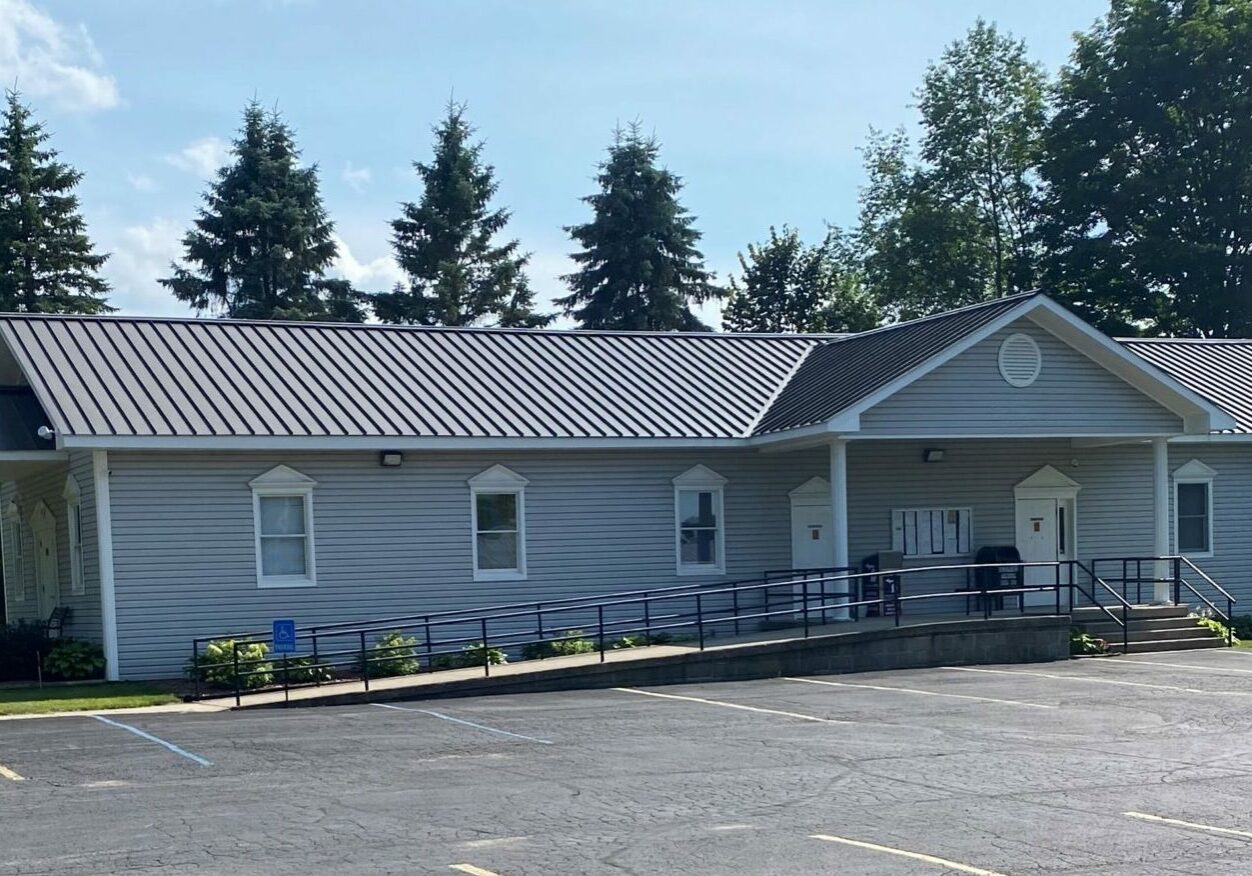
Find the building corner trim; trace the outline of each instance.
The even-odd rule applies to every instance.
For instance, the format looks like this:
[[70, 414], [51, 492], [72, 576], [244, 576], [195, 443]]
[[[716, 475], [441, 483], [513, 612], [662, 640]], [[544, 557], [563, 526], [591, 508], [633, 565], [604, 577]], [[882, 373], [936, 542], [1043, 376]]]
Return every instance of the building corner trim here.
[[103, 648], [106, 661], [106, 681], [117, 681], [119, 677], [116, 607], [108, 455], [107, 450], [93, 450], [92, 455], [93, 479], [94, 483], [102, 625]]

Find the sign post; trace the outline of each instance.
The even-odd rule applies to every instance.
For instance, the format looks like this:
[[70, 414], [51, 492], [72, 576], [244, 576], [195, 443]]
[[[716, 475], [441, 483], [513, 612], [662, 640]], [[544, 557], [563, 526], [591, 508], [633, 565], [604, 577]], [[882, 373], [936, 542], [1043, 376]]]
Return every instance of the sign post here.
[[295, 621], [291, 619], [274, 619], [272, 625], [272, 649], [274, 653], [283, 655], [283, 671], [284, 705], [289, 701], [289, 681], [288, 656], [296, 650], [296, 634]]

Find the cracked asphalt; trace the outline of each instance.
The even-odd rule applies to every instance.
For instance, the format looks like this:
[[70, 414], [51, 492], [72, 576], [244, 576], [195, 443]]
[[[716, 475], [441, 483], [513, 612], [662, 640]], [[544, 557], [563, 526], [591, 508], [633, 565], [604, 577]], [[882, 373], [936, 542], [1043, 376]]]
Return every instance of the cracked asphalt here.
[[964, 670], [940, 669], [814, 677], [837, 685], [775, 680], [649, 688], [650, 693], [604, 690], [397, 704], [417, 711], [360, 706], [191, 715], [125, 715], [116, 719], [180, 750], [85, 716], [0, 722], [0, 764], [25, 780], [0, 780], [0, 873], [435, 873], [542, 874], [883, 874], [966, 873], [1203, 874], [1248, 871], [1252, 840], [1252, 653], [1210, 651]]

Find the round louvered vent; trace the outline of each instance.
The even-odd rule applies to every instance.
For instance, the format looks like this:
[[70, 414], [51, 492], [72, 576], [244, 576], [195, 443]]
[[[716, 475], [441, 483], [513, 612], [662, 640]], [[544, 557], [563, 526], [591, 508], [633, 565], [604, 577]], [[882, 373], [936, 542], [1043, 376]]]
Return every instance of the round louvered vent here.
[[1030, 336], [1016, 332], [1004, 340], [999, 349], [998, 361], [999, 371], [1006, 382], [1015, 387], [1025, 387], [1031, 385], [1039, 376], [1042, 366], [1041, 355], [1038, 345]]

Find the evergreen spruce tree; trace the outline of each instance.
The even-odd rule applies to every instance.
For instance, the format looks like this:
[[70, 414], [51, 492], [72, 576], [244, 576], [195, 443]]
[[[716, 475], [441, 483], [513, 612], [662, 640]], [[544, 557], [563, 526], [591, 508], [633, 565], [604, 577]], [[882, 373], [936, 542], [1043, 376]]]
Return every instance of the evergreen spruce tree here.
[[541, 327], [554, 317], [533, 312], [534, 297], [524, 271], [528, 259], [516, 239], [498, 244], [494, 241], [511, 216], [506, 209], [492, 209], [490, 203], [498, 188], [493, 168], [482, 161], [483, 143], [470, 141], [474, 130], [465, 120], [465, 105], [450, 102], [444, 121], [435, 129], [434, 157], [430, 163], [413, 163], [424, 188], [420, 202], [402, 204], [402, 216], [392, 221], [392, 242], [398, 263], [408, 276], [408, 283], [374, 297], [374, 311], [383, 322], [459, 326], [487, 323], [506, 326]]
[[0, 310], [14, 312], [93, 314], [112, 311], [105, 296], [110, 286], [98, 274], [108, 256], [94, 252], [74, 190], [82, 178], [81, 172], [57, 160], [57, 153], [45, 145], [49, 137], [42, 123], [33, 121], [30, 108], [21, 102], [18, 92], [9, 91], [0, 136]]
[[159, 281], [194, 309], [233, 318], [311, 320], [359, 322], [365, 318], [365, 297], [344, 280], [324, 277], [338, 252], [318, 189], [317, 165], [301, 168], [291, 129], [273, 112], [266, 112], [255, 100], [245, 109], [240, 133], [233, 146], [234, 163], [221, 169], [205, 195], [193, 228], [183, 238], [185, 260], [194, 267], [173, 266], [173, 276]]
[[849, 246], [837, 229], [831, 229], [820, 245], [805, 245], [795, 229], [783, 225], [781, 233], [771, 226], [767, 242], [749, 245], [747, 256], [738, 255], [743, 277], [729, 279], [730, 293], [723, 315], [723, 326], [728, 331], [785, 333], [804, 332], [857, 332], [877, 327], [881, 320], [877, 306], [865, 290]]
[[556, 301], [566, 314], [575, 316], [581, 328], [627, 330], [700, 330], [706, 328], [688, 306], [724, 296], [725, 291], [713, 285], [697, 246], [701, 234], [693, 228], [693, 219], [678, 201], [681, 178], [656, 165], [660, 148], [654, 139], [642, 136], [637, 123], [618, 131], [598, 174], [599, 192], [582, 199], [594, 209], [592, 221], [565, 229], [583, 248], [572, 256], [580, 268], [564, 278], [572, 293]]

